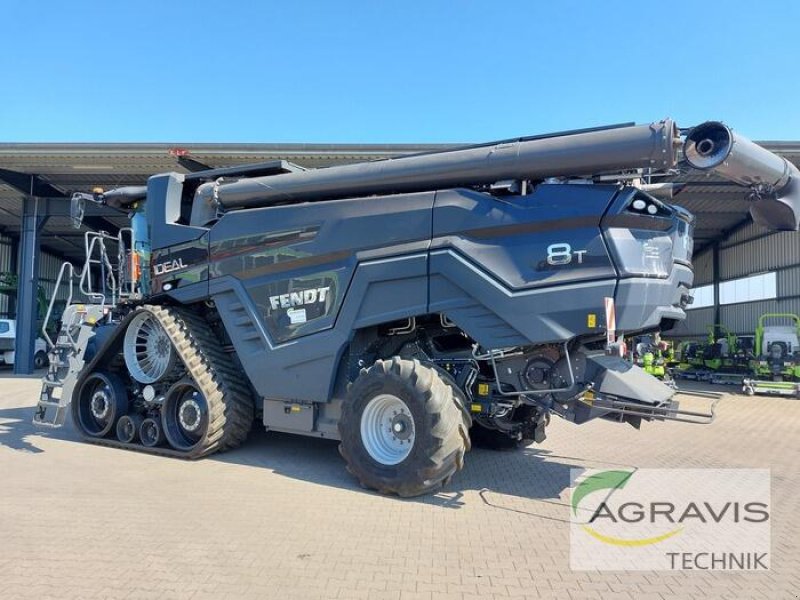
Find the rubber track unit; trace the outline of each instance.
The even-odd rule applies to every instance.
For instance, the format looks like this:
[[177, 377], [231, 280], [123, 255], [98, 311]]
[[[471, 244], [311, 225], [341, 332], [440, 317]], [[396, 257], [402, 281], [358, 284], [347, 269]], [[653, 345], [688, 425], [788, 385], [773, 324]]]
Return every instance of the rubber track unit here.
[[149, 448], [137, 443], [125, 443], [109, 438], [97, 438], [86, 435], [76, 427], [84, 440], [90, 443], [112, 447], [140, 451], [158, 455], [191, 459], [195, 459], [239, 446], [246, 438], [252, 427], [254, 416], [254, 406], [251, 391], [242, 381], [243, 377], [229, 355], [222, 350], [220, 343], [205, 319], [186, 309], [163, 306], [146, 305], [140, 308], [153, 314], [165, 330], [187, 371], [206, 399], [209, 411], [209, 431], [206, 437], [206, 443], [187, 453], [166, 447]]

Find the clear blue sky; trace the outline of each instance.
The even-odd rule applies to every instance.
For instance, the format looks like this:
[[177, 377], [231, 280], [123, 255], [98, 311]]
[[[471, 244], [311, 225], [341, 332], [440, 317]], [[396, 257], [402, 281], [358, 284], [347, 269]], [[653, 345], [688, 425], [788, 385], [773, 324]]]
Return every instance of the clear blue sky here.
[[477, 141], [626, 121], [646, 122], [671, 115], [684, 127], [709, 118], [721, 119], [751, 138], [800, 140], [800, 68], [800, 1], [656, 2], [435, 1], [349, 2], [159, 0], [102, 1], [2, 0], [0, 141], [255, 142], [434, 142]]

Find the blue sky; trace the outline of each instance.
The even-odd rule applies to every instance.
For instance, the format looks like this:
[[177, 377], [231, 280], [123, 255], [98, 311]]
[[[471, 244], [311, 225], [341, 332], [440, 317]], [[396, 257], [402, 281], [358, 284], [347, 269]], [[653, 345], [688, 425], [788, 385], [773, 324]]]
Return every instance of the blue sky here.
[[438, 2], [363, 2], [109, 1], [3, 0], [2, 68], [4, 89], [0, 98], [0, 141], [251, 142], [450, 142], [478, 141], [627, 121], [645, 122], [671, 116], [683, 127], [708, 119], [721, 119], [752, 139], [800, 139], [800, 78], [796, 64], [800, 56], [800, 3], [787, 1], [559, 2]]

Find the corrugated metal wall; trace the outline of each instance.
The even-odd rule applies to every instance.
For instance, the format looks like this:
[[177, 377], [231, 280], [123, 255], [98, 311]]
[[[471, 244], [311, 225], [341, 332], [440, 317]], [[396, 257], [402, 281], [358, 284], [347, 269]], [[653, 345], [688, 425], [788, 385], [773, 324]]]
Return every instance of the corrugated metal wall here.
[[793, 232], [783, 232], [757, 238], [751, 241], [731, 246], [727, 244], [720, 248], [720, 276], [722, 280], [733, 279], [788, 266], [800, 265], [800, 234]]
[[795, 296], [800, 296], [800, 266], [794, 266], [789, 268], [782, 270], [777, 273], [777, 294], [779, 298], [787, 298]]
[[[7, 272], [12, 270], [13, 259], [12, 258], [12, 251], [13, 247], [11, 239], [4, 236], [0, 235], [0, 272]], [[9, 308], [9, 298], [4, 294], [0, 294], [0, 317], [8, 318], [10, 315], [8, 314]]]
[[[48, 301], [53, 295], [58, 275], [61, 267], [64, 261], [60, 258], [43, 252], [40, 257], [39, 266], [39, 271], [40, 285], [44, 290]], [[58, 300], [66, 300], [68, 297], [68, 286], [62, 285], [58, 291], [56, 298]]]
[[705, 251], [694, 259], [693, 263], [694, 271], [694, 286], [699, 287], [713, 282], [713, 252], [709, 251]]
[[759, 317], [766, 313], [785, 313], [800, 314], [800, 297], [791, 299], [777, 299], [722, 306], [720, 310], [720, 318], [724, 325], [731, 331], [738, 334], [753, 334]]
[[687, 320], [680, 322], [673, 329], [665, 333], [663, 337], [686, 339], [705, 338], [707, 333], [707, 326], [713, 322], [714, 316], [714, 307], [703, 308], [687, 311]]
[[740, 243], [748, 240], [757, 236], [762, 235], [768, 232], [767, 228], [760, 227], [751, 222], [751, 223], [735, 232], [726, 240], [725, 244], [728, 245]]
[[[39, 260], [39, 270], [40, 284], [48, 301], [53, 297], [56, 282], [63, 260], [48, 253], [41, 253]], [[12, 255], [13, 247], [11, 238], [0, 235], [0, 272], [8, 272], [13, 270], [12, 266], [14, 262]], [[0, 293], [0, 318], [13, 318], [15, 315], [9, 313], [9, 296]], [[62, 286], [56, 295], [57, 300], [66, 300], [68, 296], [67, 286]]]
[[[738, 334], [752, 334], [761, 314], [772, 312], [800, 314], [800, 232], [785, 232], [770, 234], [764, 229], [751, 224], [736, 232], [719, 247], [720, 281], [740, 278], [771, 271], [776, 271], [776, 299], [720, 306], [720, 322], [730, 330]], [[712, 324], [714, 317], [713, 307], [687, 311], [687, 319], [667, 335], [685, 339], [705, 337], [707, 325]], [[709, 251], [697, 256], [694, 262], [696, 287], [713, 283], [713, 253]]]

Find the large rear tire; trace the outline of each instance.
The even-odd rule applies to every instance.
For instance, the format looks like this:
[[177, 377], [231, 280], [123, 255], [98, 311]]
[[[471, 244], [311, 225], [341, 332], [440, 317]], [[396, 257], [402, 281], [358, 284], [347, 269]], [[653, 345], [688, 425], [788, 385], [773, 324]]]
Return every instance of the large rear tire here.
[[380, 360], [362, 372], [350, 388], [342, 408], [339, 430], [341, 438], [340, 452], [346, 461], [350, 472], [366, 487], [406, 497], [428, 493], [442, 487], [463, 466], [464, 456], [469, 447], [469, 418], [451, 388], [434, 367], [424, 365], [417, 361], [395, 357], [390, 360]]

